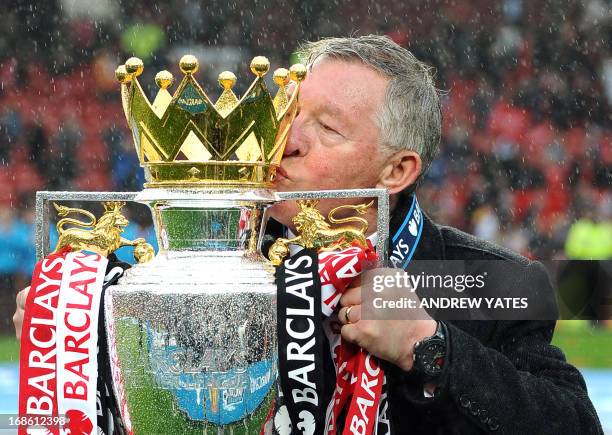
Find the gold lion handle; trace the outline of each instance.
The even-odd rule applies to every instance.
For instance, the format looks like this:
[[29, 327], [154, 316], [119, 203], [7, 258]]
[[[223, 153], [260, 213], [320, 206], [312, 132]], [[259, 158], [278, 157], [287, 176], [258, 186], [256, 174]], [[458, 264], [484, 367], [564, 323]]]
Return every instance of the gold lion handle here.
[[[153, 247], [142, 238], [131, 241], [120, 236], [129, 223], [128, 219], [122, 214], [121, 210], [125, 203], [117, 201], [102, 202], [105, 210], [102, 216], [98, 219], [89, 211], [82, 209], [66, 207], [54, 203], [55, 208], [61, 218], [56, 225], [59, 237], [57, 244], [53, 252], [57, 252], [69, 245], [73, 251], [87, 250], [107, 256], [123, 246], [134, 246], [134, 259], [139, 263], [149, 262], [155, 255]], [[68, 215], [84, 215], [88, 221], [79, 220]], [[66, 225], [72, 225], [66, 229]]]
[[[326, 219], [316, 207], [318, 200], [297, 200], [300, 210], [292, 219], [298, 233], [296, 237], [290, 239], [284, 238], [278, 238], [270, 248], [268, 252], [268, 257], [273, 265], [279, 266], [289, 253], [288, 245], [293, 244], [312, 249], [318, 252], [322, 251], [341, 250], [348, 248], [357, 243], [366, 248], [367, 244], [365, 234], [368, 227], [368, 221], [358, 215], [364, 215], [373, 204], [374, 200], [366, 204], [352, 205], [342, 205], [331, 210]], [[354, 210], [357, 215], [336, 219], [335, 214], [341, 210]]]

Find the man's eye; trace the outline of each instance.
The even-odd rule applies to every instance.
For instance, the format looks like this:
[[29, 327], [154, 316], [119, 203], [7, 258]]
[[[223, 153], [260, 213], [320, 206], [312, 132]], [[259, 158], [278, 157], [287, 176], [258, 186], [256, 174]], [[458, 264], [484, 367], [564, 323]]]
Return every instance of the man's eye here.
[[338, 134], [339, 134], [335, 129], [324, 123], [321, 123], [321, 127], [322, 126], [324, 130]]

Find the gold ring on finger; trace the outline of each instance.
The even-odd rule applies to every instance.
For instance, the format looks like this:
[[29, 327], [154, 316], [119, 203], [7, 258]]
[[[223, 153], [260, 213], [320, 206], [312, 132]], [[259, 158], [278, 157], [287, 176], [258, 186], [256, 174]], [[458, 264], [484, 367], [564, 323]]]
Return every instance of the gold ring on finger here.
[[351, 324], [351, 322], [349, 316], [350, 312], [353, 307], [352, 305], [348, 307], [347, 308], [345, 312], [345, 316], [346, 324]]

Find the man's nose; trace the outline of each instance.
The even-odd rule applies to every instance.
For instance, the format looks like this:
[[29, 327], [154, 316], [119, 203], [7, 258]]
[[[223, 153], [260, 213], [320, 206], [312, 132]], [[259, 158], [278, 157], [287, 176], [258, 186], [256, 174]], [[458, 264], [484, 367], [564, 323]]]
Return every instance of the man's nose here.
[[289, 132], [284, 152], [283, 157], [300, 157], [305, 155], [307, 151], [308, 143], [306, 139], [305, 135], [303, 131], [303, 124], [298, 114], [294, 120], [294, 121]]

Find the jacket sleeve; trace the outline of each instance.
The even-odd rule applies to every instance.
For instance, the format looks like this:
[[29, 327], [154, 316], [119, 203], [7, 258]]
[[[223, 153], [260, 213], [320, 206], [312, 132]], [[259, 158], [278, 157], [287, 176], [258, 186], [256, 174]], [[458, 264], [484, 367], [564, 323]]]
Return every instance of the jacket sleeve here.
[[[426, 412], [447, 412], [462, 420], [461, 424], [472, 427], [474, 432], [479, 431], [518, 434], [534, 433], [543, 434], [603, 434], [602, 429], [596, 413], [587, 393], [586, 385], [579, 371], [567, 362], [562, 351], [551, 344], [555, 321], [499, 321], [486, 345], [479, 340], [453, 324], [447, 323], [447, 359], [433, 399], [423, 398], [422, 387], [414, 386], [414, 381], [405, 371], [401, 388], [402, 399]], [[529, 285], [542, 285], [550, 287], [544, 267], [535, 261], [528, 266]]]

